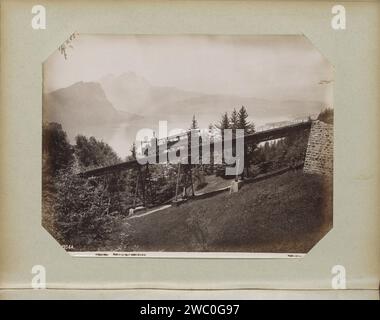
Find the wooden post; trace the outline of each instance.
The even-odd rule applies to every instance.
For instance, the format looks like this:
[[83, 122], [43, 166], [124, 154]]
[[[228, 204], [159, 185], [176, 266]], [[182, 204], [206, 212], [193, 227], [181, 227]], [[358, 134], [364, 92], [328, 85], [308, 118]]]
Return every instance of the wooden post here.
[[136, 199], [138, 194], [138, 190], [140, 177], [141, 172], [140, 171], [140, 167], [138, 167], [138, 172], [137, 179], [136, 183], [135, 192], [133, 203], [133, 209], [137, 208], [136, 207]]
[[178, 193], [179, 184], [180, 174], [181, 166], [181, 162], [179, 162], [178, 167], [177, 179], [176, 184], [176, 190], [175, 197], [175, 201], [177, 201]]
[[142, 189], [143, 197], [143, 206], [146, 207], [146, 171], [144, 171], [143, 176], [141, 180]]
[[190, 180], [191, 186], [192, 194], [193, 198], [195, 194], [194, 192], [194, 188], [192, 174], [192, 169], [191, 165], [189, 171], [190, 176]]
[[147, 182], [149, 190], [149, 194], [148, 192], [150, 203], [151, 204], [153, 205], [154, 200], [152, 187], [150, 171], [149, 170], [149, 165], [147, 162], [146, 167], [146, 175], [145, 175]]
[[182, 198], [188, 197], [187, 196], [187, 180], [188, 176], [187, 165], [185, 165], [185, 167], [183, 171], [184, 171], [184, 178], [183, 185], [184, 185], [183, 189]]
[[235, 165], [236, 169], [235, 179], [236, 183], [239, 179], [238, 169], [240, 164], [240, 158], [237, 158]]
[[210, 162], [211, 174], [214, 174], [214, 158], [215, 160], [214, 155], [214, 137], [211, 137], [210, 152]]

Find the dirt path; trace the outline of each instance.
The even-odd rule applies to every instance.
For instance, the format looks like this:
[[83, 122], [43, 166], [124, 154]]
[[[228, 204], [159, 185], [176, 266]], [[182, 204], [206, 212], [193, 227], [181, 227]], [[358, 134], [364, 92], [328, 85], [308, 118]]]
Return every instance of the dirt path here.
[[138, 215], [134, 215], [130, 217], [127, 217], [127, 220], [134, 219], [146, 216], [151, 214], [168, 208], [172, 206], [172, 205], [168, 204], [170, 205], [165, 205], [155, 209], [151, 210], [147, 212], [142, 213]]

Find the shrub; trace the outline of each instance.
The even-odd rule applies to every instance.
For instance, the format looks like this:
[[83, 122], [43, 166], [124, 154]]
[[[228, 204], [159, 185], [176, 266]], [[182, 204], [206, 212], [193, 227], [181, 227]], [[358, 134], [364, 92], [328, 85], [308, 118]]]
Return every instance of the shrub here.
[[333, 109], [329, 108], [326, 108], [320, 112], [317, 119], [328, 124], [333, 124], [334, 120], [334, 113]]
[[72, 245], [76, 251], [85, 248], [86, 250], [95, 249], [108, 239], [113, 231], [117, 220], [116, 212], [110, 212], [110, 198], [107, 193], [106, 187], [96, 178], [84, 179], [75, 174], [73, 169], [61, 170], [55, 180], [55, 186], [56, 190], [55, 201], [51, 212], [54, 228], [58, 234], [55, 235], [58, 241], [65, 245]]

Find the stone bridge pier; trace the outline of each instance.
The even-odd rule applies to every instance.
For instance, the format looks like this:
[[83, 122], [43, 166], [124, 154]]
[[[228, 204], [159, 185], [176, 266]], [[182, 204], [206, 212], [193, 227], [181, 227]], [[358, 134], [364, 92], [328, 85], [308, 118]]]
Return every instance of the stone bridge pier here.
[[305, 158], [304, 167], [304, 172], [306, 173], [328, 175], [333, 175], [333, 124], [327, 124], [321, 121], [315, 120], [312, 124]]

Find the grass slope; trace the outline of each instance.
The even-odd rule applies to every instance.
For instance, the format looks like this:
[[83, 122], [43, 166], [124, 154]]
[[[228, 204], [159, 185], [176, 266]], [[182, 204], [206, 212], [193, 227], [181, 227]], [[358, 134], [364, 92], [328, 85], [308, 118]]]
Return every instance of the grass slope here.
[[232, 194], [223, 193], [210, 198], [187, 202], [178, 207], [174, 207], [136, 219], [130, 220], [130, 241], [135, 251], [222, 251], [245, 252], [273, 252], [306, 253], [332, 228], [332, 182], [320, 176], [306, 175], [301, 171], [291, 172], [256, 183], [245, 185], [238, 193]]

